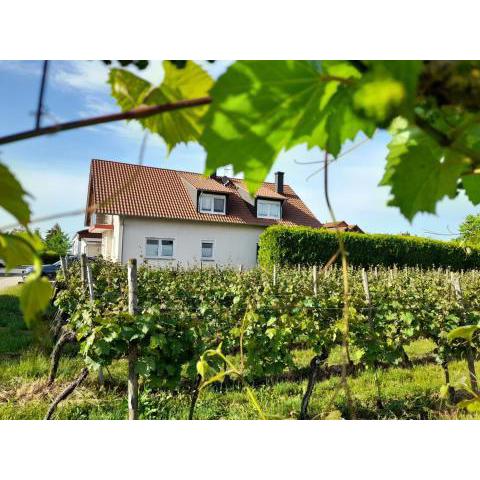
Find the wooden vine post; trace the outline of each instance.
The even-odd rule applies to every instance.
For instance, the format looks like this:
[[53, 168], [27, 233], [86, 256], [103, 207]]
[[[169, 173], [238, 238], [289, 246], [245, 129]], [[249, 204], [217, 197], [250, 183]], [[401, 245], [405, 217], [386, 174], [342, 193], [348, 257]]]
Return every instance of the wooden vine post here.
[[[368, 320], [373, 338], [374, 332], [374, 326], [372, 312], [372, 304], [371, 297], [369, 289], [368, 277], [365, 268], [362, 268], [362, 282], [364, 290], [366, 300], [368, 308], [367, 310]], [[374, 379], [377, 392], [377, 398], [376, 402], [377, 404], [377, 408], [383, 409], [383, 403], [381, 395], [381, 390], [380, 383], [378, 375], [378, 362], [376, 359], [374, 362]]]
[[90, 301], [94, 302], [94, 297], [93, 282], [92, 273], [90, 264], [86, 261], [86, 272], [87, 282], [89, 294]]
[[[475, 358], [474, 351], [471, 344], [469, 343], [466, 350], [466, 358], [469, 374], [471, 388], [475, 393], [479, 393], [475, 365]], [[465, 307], [463, 299], [463, 296], [458, 276], [452, 274], [452, 285], [457, 299], [461, 306], [463, 313], [463, 317], [465, 317]]]
[[81, 278], [82, 287], [86, 287], [87, 277], [87, 259], [86, 254], [82, 254], [80, 258], [80, 262]]
[[273, 266], [273, 286], [276, 286], [277, 282], [277, 266], [275, 263]]
[[[136, 365], [138, 357], [138, 346], [136, 342], [132, 341], [129, 346], [128, 355], [128, 416], [129, 420], [134, 420], [138, 419], [138, 374], [136, 371]], [[136, 259], [130, 259], [128, 262], [128, 313], [131, 315], [136, 315], [138, 308], [137, 285], [137, 263]]]
[[[87, 259], [85, 261], [86, 276], [90, 301], [93, 302], [94, 300], [93, 277], [92, 274], [91, 266]], [[98, 371], [98, 379], [100, 386], [104, 386], [104, 379], [103, 370], [101, 366]]]
[[62, 272], [64, 276], [66, 282], [67, 279], [67, 257], [65, 256], [62, 256], [60, 257]]
[[315, 296], [317, 296], [318, 292], [318, 274], [317, 267], [318, 266], [314, 265], [312, 271], [313, 290]]

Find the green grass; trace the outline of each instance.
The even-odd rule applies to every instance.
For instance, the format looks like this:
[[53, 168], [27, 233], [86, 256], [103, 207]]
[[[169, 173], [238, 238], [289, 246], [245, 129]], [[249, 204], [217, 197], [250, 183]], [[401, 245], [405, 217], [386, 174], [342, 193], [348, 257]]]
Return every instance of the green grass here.
[[[33, 334], [24, 325], [18, 304], [18, 287], [0, 291], [0, 419], [39, 419], [43, 418], [54, 396], [77, 375], [83, 365], [73, 348], [62, 358], [57, 379], [53, 388], [46, 387], [49, 364], [48, 350], [45, 344], [39, 346]], [[379, 371], [383, 409], [378, 409], [376, 403], [376, 391], [373, 373], [367, 371], [349, 380], [355, 402], [357, 418], [376, 419], [425, 419], [480, 418], [449, 405], [439, 397], [439, 390], [443, 383], [443, 371], [436, 364], [421, 364], [409, 369], [397, 368]], [[106, 386], [101, 390], [94, 375], [90, 374], [85, 383], [67, 400], [58, 407], [56, 419], [125, 419], [127, 410], [126, 393], [126, 361], [117, 361], [105, 372]], [[195, 412], [195, 419], [254, 419], [258, 417], [244, 392], [237, 384], [223, 390], [215, 386], [200, 393]], [[265, 413], [271, 418], [297, 418], [306, 380], [294, 381], [269, 381], [255, 389], [255, 393]], [[140, 397], [141, 418], [160, 419], [184, 419], [188, 417], [190, 397], [186, 392], [153, 392], [143, 391]], [[340, 378], [334, 377], [317, 384], [311, 399], [309, 414], [322, 418], [333, 412], [333, 416], [348, 417], [344, 393], [338, 387]], [[411, 359], [422, 359], [429, 355], [436, 346], [427, 340], [418, 340], [410, 345], [407, 352]], [[306, 369], [313, 354], [310, 350], [298, 350], [293, 353], [297, 370]], [[452, 383], [467, 375], [465, 362], [451, 362], [450, 367]], [[341, 353], [334, 349], [327, 363], [334, 365], [340, 362]], [[357, 353], [351, 352], [354, 359]]]

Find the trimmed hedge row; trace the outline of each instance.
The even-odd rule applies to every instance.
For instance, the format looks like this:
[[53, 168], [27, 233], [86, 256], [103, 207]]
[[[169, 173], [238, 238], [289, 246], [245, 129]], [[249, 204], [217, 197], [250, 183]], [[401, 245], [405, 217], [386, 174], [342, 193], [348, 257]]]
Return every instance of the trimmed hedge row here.
[[[455, 270], [480, 268], [480, 248], [464, 248], [452, 242], [446, 242], [418, 237], [381, 234], [343, 233], [350, 264], [358, 266], [380, 265], [391, 266], [395, 264], [399, 266], [444, 267], [449, 267]], [[338, 241], [336, 232], [323, 229], [316, 229], [308, 227], [295, 227], [273, 226], [268, 228], [260, 235], [258, 260], [261, 266], [270, 268], [273, 264], [284, 265], [320, 265], [325, 263], [338, 251]]]

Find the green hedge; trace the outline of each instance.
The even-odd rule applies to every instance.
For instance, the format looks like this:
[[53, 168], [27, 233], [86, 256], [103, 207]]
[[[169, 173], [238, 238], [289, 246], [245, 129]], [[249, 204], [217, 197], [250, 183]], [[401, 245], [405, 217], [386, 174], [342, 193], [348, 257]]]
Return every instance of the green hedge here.
[[58, 253], [51, 251], [46, 251], [41, 254], [41, 257], [43, 264], [50, 264], [54, 263], [59, 260], [60, 257]]
[[[358, 266], [380, 265], [391, 266], [395, 264], [399, 266], [448, 267], [455, 269], [465, 269], [480, 268], [480, 249], [476, 248], [466, 249], [452, 242], [446, 242], [411, 236], [376, 234], [344, 233], [345, 244], [348, 252], [349, 263]], [[273, 226], [268, 228], [260, 235], [259, 246], [259, 262], [261, 266], [270, 267], [274, 264], [283, 265], [318, 265], [326, 263], [335, 253], [338, 249], [338, 241], [336, 232], [323, 229], [317, 229], [306, 227], [295, 227]]]

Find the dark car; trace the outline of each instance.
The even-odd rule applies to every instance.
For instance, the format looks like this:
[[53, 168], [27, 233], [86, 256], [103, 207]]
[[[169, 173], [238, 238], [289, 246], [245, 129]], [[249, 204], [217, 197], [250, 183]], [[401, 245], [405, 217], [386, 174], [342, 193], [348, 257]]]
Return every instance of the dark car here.
[[[52, 280], [56, 279], [56, 274], [59, 269], [61, 269], [61, 261], [59, 260], [52, 264], [47, 264], [42, 266], [42, 275]], [[33, 266], [28, 266], [23, 270], [22, 274], [24, 281], [26, 276], [33, 272]], [[70, 254], [67, 258], [67, 263], [69, 264], [78, 261], [79, 259], [78, 257]], [[87, 257], [90, 262], [95, 259], [92, 257]]]
[[[55, 279], [57, 271], [61, 268], [61, 262], [60, 260], [52, 264], [43, 265], [42, 268], [42, 275], [48, 278], [49, 279]], [[24, 279], [24, 281], [26, 276], [33, 272], [33, 266], [28, 266], [23, 270], [22, 275]]]

